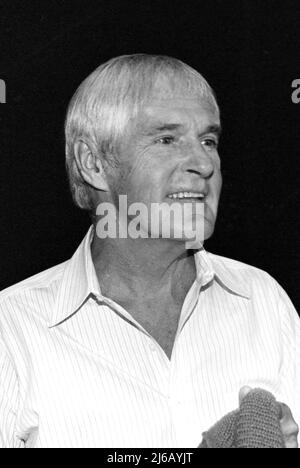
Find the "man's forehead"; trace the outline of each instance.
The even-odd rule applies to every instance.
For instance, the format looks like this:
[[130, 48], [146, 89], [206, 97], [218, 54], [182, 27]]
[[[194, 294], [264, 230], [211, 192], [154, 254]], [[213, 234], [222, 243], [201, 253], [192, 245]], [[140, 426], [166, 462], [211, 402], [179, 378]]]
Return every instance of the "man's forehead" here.
[[210, 94], [208, 90], [205, 94], [202, 89], [201, 91], [199, 86], [188, 86], [185, 80], [181, 80], [176, 77], [164, 76], [162, 75], [157, 78], [147, 100], [153, 104], [155, 103], [162, 106], [179, 105], [193, 106], [199, 104], [205, 105], [205, 102], [215, 108], [215, 102], [212, 94]]
[[214, 115], [218, 115], [218, 112], [215, 106], [208, 99], [197, 96], [187, 97], [176, 96], [168, 98], [155, 98], [150, 100], [143, 105], [141, 109], [144, 113], [150, 116], [155, 116], [159, 113], [165, 114], [169, 113], [184, 112], [192, 112], [201, 114], [208, 113]]
[[175, 96], [171, 98], [152, 99], [143, 106], [141, 108], [137, 119], [138, 127], [158, 127], [166, 125], [180, 125], [184, 125], [192, 121], [199, 124], [210, 125], [214, 125], [216, 126], [220, 124], [219, 114], [217, 110], [208, 99], [196, 97], [177, 97]]

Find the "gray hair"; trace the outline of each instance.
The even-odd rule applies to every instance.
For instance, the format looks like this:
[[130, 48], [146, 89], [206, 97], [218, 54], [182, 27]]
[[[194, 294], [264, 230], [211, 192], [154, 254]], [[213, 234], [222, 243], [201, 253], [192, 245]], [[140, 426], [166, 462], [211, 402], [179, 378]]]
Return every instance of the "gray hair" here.
[[81, 209], [93, 210], [89, 186], [84, 180], [79, 170], [74, 151], [74, 144], [80, 139], [88, 141], [94, 152], [106, 162], [111, 163], [116, 157], [118, 145], [124, 135], [130, 120], [136, 117], [140, 108], [151, 96], [159, 79], [167, 80], [171, 95], [186, 95], [187, 93], [207, 98], [218, 113], [218, 107], [213, 91], [205, 79], [195, 70], [178, 59], [157, 55], [135, 54], [121, 56], [110, 60], [100, 66], [84, 80], [75, 93], [69, 105], [65, 123], [66, 151], [66, 166], [72, 195], [75, 202]]

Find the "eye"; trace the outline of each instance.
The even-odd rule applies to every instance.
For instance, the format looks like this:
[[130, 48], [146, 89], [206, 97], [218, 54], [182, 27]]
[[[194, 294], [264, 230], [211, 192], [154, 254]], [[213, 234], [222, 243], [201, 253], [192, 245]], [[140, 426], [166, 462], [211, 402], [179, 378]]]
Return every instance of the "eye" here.
[[214, 150], [218, 148], [218, 141], [215, 139], [211, 138], [207, 138], [203, 140], [202, 143], [208, 150]]
[[154, 142], [156, 143], [164, 145], [168, 145], [172, 144], [175, 140], [176, 139], [172, 136], [164, 136], [159, 138]]

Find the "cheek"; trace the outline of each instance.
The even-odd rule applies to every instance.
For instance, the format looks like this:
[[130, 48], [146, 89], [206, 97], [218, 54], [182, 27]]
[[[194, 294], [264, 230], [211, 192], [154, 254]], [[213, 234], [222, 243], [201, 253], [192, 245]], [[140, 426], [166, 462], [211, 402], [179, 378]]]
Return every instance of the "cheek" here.
[[136, 187], [145, 180], [149, 177], [151, 165], [149, 163], [149, 159], [144, 151], [140, 151], [130, 158], [123, 163], [121, 168], [120, 175], [120, 179], [122, 184], [127, 186], [128, 188], [132, 187]]
[[146, 203], [149, 196], [149, 191], [151, 191], [152, 184], [151, 175], [148, 171], [144, 169], [139, 165], [135, 165], [135, 167], [129, 167], [125, 165], [119, 168], [118, 176], [116, 177], [114, 185], [114, 196], [117, 197], [120, 195], [127, 195], [127, 199], [128, 203], [142, 202]]
[[222, 181], [222, 176], [221, 172], [219, 168], [216, 168], [213, 177], [211, 181], [211, 185], [213, 190], [213, 195], [216, 201], [218, 201], [221, 193], [223, 180]]
[[135, 202], [142, 201], [147, 204], [152, 201], [160, 201], [161, 195], [165, 188], [168, 180], [171, 176], [176, 166], [176, 162], [167, 151], [163, 151], [158, 152], [151, 149], [139, 149], [137, 152], [135, 147], [135, 151], [126, 151], [115, 173], [112, 187], [115, 195], [126, 194], [129, 202]]
[[215, 158], [214, 167], [215, 167], [214, 174], [216, 182], [216, 185], [220, 191], [222, 187], [222, 181], [223, 183], [221, 168], [221, 161], [219, 156], [217, 156], [216, 160]]
[[219, 170], [217, 171], [221, 172], [221, 159], [218, 152], [217, 152], [215, 157], [214, 159], [214, 163], [216, 170]]
[[222, 175], [220, 170], [219, 172], [218, 177], [218, 192], [219, 196], [222, 188], [223, 182], [223, 180]]

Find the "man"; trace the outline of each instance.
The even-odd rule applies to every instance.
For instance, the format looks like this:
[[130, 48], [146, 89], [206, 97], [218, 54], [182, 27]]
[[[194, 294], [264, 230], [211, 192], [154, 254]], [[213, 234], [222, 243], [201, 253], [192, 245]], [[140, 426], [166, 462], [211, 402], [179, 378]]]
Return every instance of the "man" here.
[[[277, 283], [264, 272], [241, 263], [207, 253], [201, 243], [213, 234], [222, 182], [218, 150], [220, 114], [213, 92], [203, 77], [194, 70], [176, 59], [138, 54], [116, 58], [101, 66], [82, 83], [70, 103], [66, 121], [66, 145], [67, 167], [74, 200], [82, 208], [92, 212], [94, 225], [72, 259], [3, 292], [0, 301], [1, 343], [0, 442], [3, 447], [196, 447], [201, 443], [201, 434], [224, 415], [237, 407], [239, 392], [241, 398], [253, 387], [259, 387], [272, 393], [282, 405], [281, 425], [286, 447], [297, 447], [297, 424], [300, 420], [299, 344], [300, 322], [291, 302]], [[163, 234], [161, 217], [154, 234], [148, 216], [153, 206], [170, 207], [175, 203], [181, 208], [192, 207], [181, 227], [179, 216], [168, 216], [169, 234]], [[139, 236], [128, 235], [132, 214], [121, 209], [122, 197], [126, 196], [127, 207], [142, 206], [136, 227]], [[114, 206], [118, 225], [117, 233], [110, 227], [105, 235], [103, 206]], [[192, 234], [200, 231], [191, 250]]]

